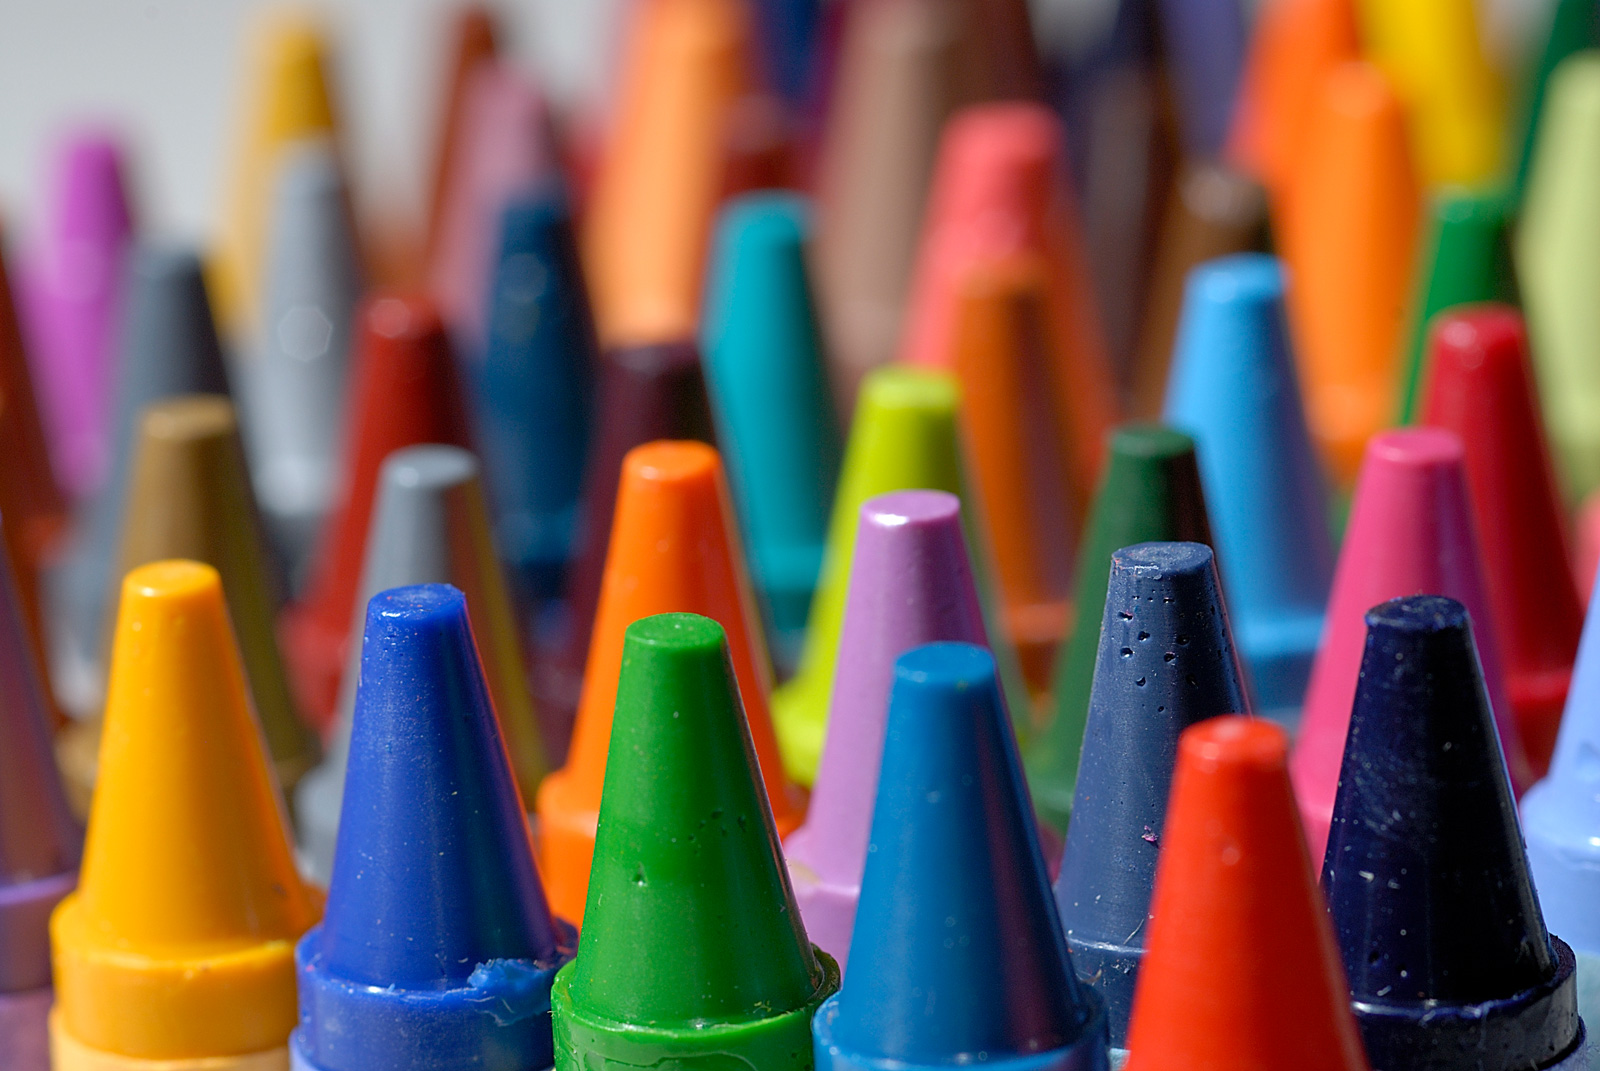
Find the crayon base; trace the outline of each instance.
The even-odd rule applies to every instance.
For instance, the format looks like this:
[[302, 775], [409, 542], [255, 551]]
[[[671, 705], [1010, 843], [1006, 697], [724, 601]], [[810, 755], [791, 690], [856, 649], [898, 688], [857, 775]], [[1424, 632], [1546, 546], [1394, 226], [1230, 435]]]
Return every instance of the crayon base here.
[[20, 993], [0, 994], [0, 1067], [10, 1071], [50, 1071], [47, 1022], [54, 993], [49, 987]]
[[291, 1064], [287, 1046], [261, 1052], [241, 1055], [174, 1059], [149, 1059], [120, 1055], [90, 1048], [70, 1036], [63, 1027], [59, 1013], [51, 1012], [49, 1024], [50, 1049], [53, 1071], [290, 1071]]

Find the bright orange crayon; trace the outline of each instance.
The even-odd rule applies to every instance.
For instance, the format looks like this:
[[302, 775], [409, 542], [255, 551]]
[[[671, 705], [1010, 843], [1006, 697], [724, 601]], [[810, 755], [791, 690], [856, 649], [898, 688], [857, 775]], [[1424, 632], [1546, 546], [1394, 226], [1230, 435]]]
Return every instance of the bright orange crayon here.
[[566, 765], [543, 780], [536, 799], [540, 825], [540, 866], [553, 912], [578, 924], [584, 911], [626, 628], [636, 620], [654, 614], [679, 611], [699, 613], [723, 624], [756, 752], [780, 836], [797, 828], [803, 817], [802, 799], [783, 774], [768, 706], [771, 684], [768, 658], [717, 451], [698, 441], [658, 441], [635, 448], [625, 456], [599, 607], [595, 621], [575, 728]]
[[296, 873], [283, 802], [267, 758], [215, 569], [195, 562], [165, 561], [137, 568], [124, 581], [114, 646], [98, 787], [91, 813], [79, 888], [56, 908], [51, 923], [56, 999], [51, 1021], [52, 1064], [57, 1071], [263, 1071], [288, 1068], [287, 1038], [297, 1018], [293, 944], [317, 919], [321, 904]]
[[620, 95], [587, 214], [585, 239], [586, 267], [600, 338], [612, 346], [692, 336], [696, 333], [703, 268], [713, 214], [724, 185], [730, 124], [736, 103], [747, 84], [751, 29], [741, 0], [638, 0], [624, 63]]
[[1308, 423], [1337, 484], [1347, 488], [1353, 483], [1367, 439], [1393, 420], [1406, 310], [1414, 278], [1422, 194], [1411, 161], [1402, 108], [1388, 80], [1372, 65], [1351, 62], [1335, 69], [1324, 81], [1301, 163], [1275, 216], [1290, 274], [1289, 307], [1297, 339]]

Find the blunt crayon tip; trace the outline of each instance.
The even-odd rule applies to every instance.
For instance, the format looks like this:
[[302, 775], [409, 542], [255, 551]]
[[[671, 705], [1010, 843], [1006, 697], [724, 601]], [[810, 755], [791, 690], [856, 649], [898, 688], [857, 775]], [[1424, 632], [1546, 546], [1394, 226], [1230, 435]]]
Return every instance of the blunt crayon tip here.
[[348, 798], [325, 916], [299, 943], [300, 1023], [292, 1042], [298, 1063], [318, 1071], [352, 1071], [373, 1066], [446, 1069], [494, 1059], [516, 1068], [548, 1068], [553, 1060], [548, 1012], [550, 984], [557, 969], [571, 958], [576, 932], [550, 915], [535, 866], [530, 835], [469, 620], [466, 595], [447, 584], [423, 584], [380, 591], [368, 604], [346, 784]]
[[1468, 608], [1452, 598], [1418, 594], [1385, 602], [1365, 614], [1367, 635], [1321, 878], [1367, 1052], [1375, 1068], [1458, 1066], [1464, 1052], [1484, 1067], [1548, 1067], [1581, 1041], [1573, 952], [1546, 929], [1518, 828], [1516, 807], [1479, 662]]
[[818, 1066], [841, 1071], [943, 1067], [981, 1060], [988, 1066], [1084, 1071], [1105, 1067], [1105, 1011], [1102, 999], [1076, 980], [1053, 903], [1016, 748], [991, 653], [971, 644], [939, 641], [900, 654], [895, 664], [877, 796], [852, 950], [854, 965], [841, 992], [824, 1003], [812, 1027]]

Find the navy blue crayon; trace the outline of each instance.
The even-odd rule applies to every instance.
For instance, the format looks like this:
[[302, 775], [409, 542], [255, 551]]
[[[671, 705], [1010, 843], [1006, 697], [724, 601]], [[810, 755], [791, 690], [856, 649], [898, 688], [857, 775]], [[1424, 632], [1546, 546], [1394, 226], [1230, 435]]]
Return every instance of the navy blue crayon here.
[[1250, 36], [1242, 0], [1160, 0], [1159, 9], [1162, 42], [1183, 149], [1194, 159], [1217, 159], [1222, 153], [1232, 127], [1237, 96]]

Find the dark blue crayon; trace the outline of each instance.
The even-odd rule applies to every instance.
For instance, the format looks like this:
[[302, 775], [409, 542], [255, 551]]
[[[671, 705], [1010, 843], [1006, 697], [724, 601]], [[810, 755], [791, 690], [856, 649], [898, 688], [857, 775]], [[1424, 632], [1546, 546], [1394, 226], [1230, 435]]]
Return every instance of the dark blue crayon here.
[[1160, 0], [1159, 9], [1162, 42], [1183, 148], [1190, 157], [1205, 160], [1220, 158], [1232, 126], [1237, 96], [1250, 36], [1242, 0]]

